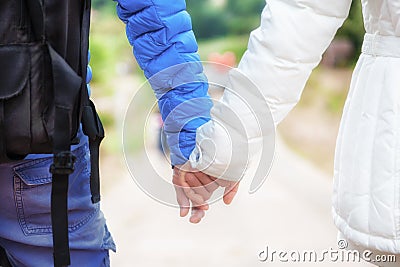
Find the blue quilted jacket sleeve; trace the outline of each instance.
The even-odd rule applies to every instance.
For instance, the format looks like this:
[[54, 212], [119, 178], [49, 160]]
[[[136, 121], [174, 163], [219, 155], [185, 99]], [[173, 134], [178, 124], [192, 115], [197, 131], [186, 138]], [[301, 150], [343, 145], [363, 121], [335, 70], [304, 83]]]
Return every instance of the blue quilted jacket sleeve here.
[[210, 111], [212, 103], [208, 95], [208, 86], [207, 79], [203, 73], [203, 68], [197, 53], [198, 48], [192, 28], [190, 15], [186, 12], [186, 4], [184, 0], [116, 0], [118, 17], [126, 24], [126, 32], [128, 40], [133, 47], [134, 54], [145, 75], [149, 80], [157, 98], [161, 114], [164, 121], [164, 128], [171, 153], [171, 164], [176, 165], [185, 163], [195, 146], [196, 129], [210, 120]]

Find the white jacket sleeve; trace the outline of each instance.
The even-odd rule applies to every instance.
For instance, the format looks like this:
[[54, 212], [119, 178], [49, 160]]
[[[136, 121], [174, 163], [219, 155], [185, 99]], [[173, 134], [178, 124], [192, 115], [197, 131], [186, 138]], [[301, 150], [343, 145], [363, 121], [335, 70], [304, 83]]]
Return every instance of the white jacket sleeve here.
[[[197, 130], [197, 145], [191, 156], [191, 165], [210, 175], [228, 180], [239, 180], [243, 175], [243, 171], [248, 167], [248, 162], [256, 153], [262, 138], [266, 138], [265, 128], [257, 126], [256, 116], [251, 119], [251, 114], [264, 114], [266, 107], [261, 102], [267, 102], [273, 119], [272, 125], [277, 125], [298, 102], [306, 82], [311, 72], [319, 63], [324, 52], [332, 40], [336, 32], [347, 17], [352, 0], [268, 0], [262, 15], [261, 26], [252, 33], [249, 41], [248, 48], [236, 70], [231, 71], [229, 78], [229, 90], [225, 90], [224, 95], [220, 103], [216, 104], [212, 111], [212, 120]], [[262, 94], [263, 99], [257, 98], [259, 102], [251, 101], [250, 110], [235, 95], [257, 95], [256, 89]], [[243, 157], [239, 160], [236, 156], [232, 162], [232, 156], [233, 150], [243, 151]], [[235, 121], [227, 116], [227, 109], [234, 110], [238, 119]], [[246, 134], [241, 133], [240, 127], [246, 128]], [[255, 86], [249, 86], [249, 80], [253, 82]], [[232, 138], [232, 131], [236, 136]], [[245, 156], [247, 152], [249, 157]]]

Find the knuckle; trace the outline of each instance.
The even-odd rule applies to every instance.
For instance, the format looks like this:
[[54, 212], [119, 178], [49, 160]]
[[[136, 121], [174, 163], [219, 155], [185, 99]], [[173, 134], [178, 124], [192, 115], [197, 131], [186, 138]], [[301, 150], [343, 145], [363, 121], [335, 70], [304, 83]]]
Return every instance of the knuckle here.
[[187, 175], [186, 176], [186, 180], [187, 182], [192, 184], [193, 183], [197, 180], [196, 179], [193, 175], [189, 174]]

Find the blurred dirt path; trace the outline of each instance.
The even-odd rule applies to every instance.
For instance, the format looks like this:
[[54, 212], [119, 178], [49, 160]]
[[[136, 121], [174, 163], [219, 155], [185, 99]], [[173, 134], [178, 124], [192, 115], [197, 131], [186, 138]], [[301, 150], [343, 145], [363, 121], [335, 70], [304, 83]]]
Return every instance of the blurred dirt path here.
[[[257, 255], [268, 246], [269, 250], [302, 251], [316, 251], [321, 259], [323, 250], [337, 249], [336, 231], [331, 218], [331, 201], [332, 181], [331, 177], [291, 151], [278, 139], [275, 161], [271, 173], [263, 187], [254, 195], [247, 194], [249, 182], [243, 181], [238, 196], [229, 208], [219, 202], [212, 205], [202, 223], [198, 225], [190, 225], [187, 218], [180, 218], [178, 209], [167, 207], [151, 199], [136, 186], [123, 163], [122, 157], [106, 167], [107, 179], [114, 179], [117, 183], [107, 189], [102, 202], [104, 212], [118, 248], [117, 254], [112, 253], [112, 265], [117, 267], [134, 266], [153, 267], [208, 266], [250, 267], [257, 266], [308, 266], [312, 265], [325, 266], [373, 266], [365, 263], [335, 263], [328, 260], [321, 263], [280, 263], [275, 256], [274, 262], [260, 262]], [[160, 158], [153, 163], [168, 177], [171, 171], [168, 165]], [[138, 167], [144, 159], [145, 154], [140, 154], [136, 160]], [[153, 149], [150, 153], [159, 153]]]
[[[335, 263], [327, 260], [321, 263], [281, 263], [275, 258], [274, 262], [260, 262], [257, 255], [268, 246], [269, 250], [302, 251], [316, 251], [321, 258], [323, 250], [337, 249], [336, 231], [331, 218], [331, 202], [332, 180], [329, 174], [321, 171], [313, 165], [293, 152], [278, 139], [275, 161], [271, 173], [262, 188], [254, 195], [248, 195], [249, 181], [243, 181], [237, 197], [231, 206], [227, 207], [221, 202], [213, 204], [201, 224], [195, 225], [190, 224], [187, 218], [179, 218], [179, 209], [164, 206], [152, 199], [140, 190], [131, 177], [124, 162], [123, 155], [106, 155], [101, 161], [104, 194], [102, 205], [110, 229], [117, 244], [117, 254], [111, 253], [112, 267], [138, 266], [145, 267], [205, 267], [219, 267], [288, 266], [292, 265], [303, 266], [317, 265], [322, 266], [373, 266], [365, 263]], [[113, 114], [117, 125], [117, 129], [121, 127], [126, 105], [141, 81], [132, 77], [126, 77], [118, 82], [118, 91], [112, 100], [106, 98], [98, 105], [104, 107]], [[158, 153], [156, 142], [152, 139], [149, 143], [151, 148], [147, 151], [152, 159], [153, 166], [168, 180], [172, 172], [168, 163]], [[145, 152], [137, 155], [135, 163], [140, 168], [146, 160]]]

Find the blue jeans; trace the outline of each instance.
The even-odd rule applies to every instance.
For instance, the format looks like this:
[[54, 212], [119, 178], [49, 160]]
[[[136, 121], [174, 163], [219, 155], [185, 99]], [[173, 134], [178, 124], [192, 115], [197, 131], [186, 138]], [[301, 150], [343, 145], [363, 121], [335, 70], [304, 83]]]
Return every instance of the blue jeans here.
[[[6, 251], [12, 266], [46, 267], [53, 266], [53, 257], [51, 219], [50, 211], [51, 177], [49, 167], [52, 162], [51, 156], [42, 158], [25, 160], [0, 165], [0, 244]], [[108, 253], [110, 249], [115, 251], [115, 245], [107, 228], [104, 217], [100, 209], [99, 203], [92, 205], [90, 189], [90, 165], [88, 145], [86, 142], [73, 152], [77, 158], [74, 172], [69, 178], [68, 208], [69, 212], [69, 234], [71, 254], [71, 266], [97, 267], [110, 265]]]

